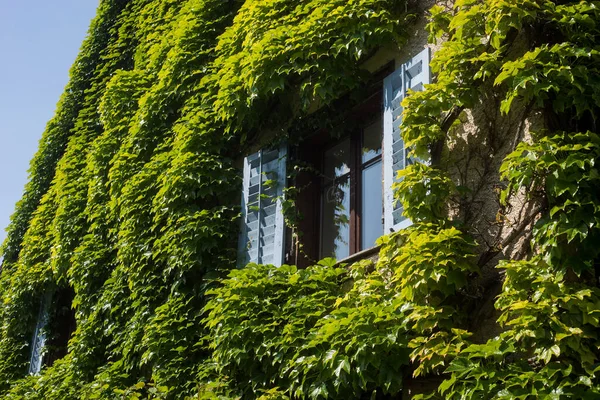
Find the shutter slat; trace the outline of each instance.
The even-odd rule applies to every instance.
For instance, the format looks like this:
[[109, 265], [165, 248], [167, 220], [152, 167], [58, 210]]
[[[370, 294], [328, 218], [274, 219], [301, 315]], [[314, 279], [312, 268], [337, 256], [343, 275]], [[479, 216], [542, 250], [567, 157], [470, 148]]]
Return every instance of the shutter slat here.
[[266, 226], [275, 225], [276, 221], [276, 216], [274, 213], [273, 215], [265, 216], [263, 221], [263, 225]]
[[271, 150], [262, 150], [245, 158], [244, 178], [242, 206], [243, 219], [247, 222], [241, 226], [238, 255], [238, 265], [242, 266], [250, 262], [262, 264], [272, 264], [279, 266], [283, 264], [284, 254], [284, 223], [282, 211], [281, 200], [285, 186], [287, 146], [281, 146], [280, 148]]
[[262, 257], [264, 257], [270, 255], [274, 255], [275, 250], [273, 241], [270, 243], [263, 243], [262, 248]]
[[[247, 216], [246, 219], [248, 223], [252, 223], [258, 220], [258, 212], [256, 211], [252, 211], [254, 212], [250, 212]], [[252, 227], [250, 226], [252, 225], [248, 224], [249, 229], [256, 229], [258, 225], [258, 223], [256, 223], [256, 227]]]
[[264, 231], [263, 234], [261, 241], [262, 246], [263, 245], [266, 245], [274, 243], [275, 239], [275, 233], [273, 228], [272, 230]]
[[[258, 229], [253, 229], [248, 231], [248, 235], [247, 236], [249, 241], [255, 241], [258, 239], [259, 233]], [[258, 224], [256, 224], [256, 227], [258, 227]]]
[[406, 217], [403, 216], [403, 208], [401, 207], [398, 208], [393, 211], [394, 224], [396, 225], [406, 220], [407, 220]]
[[269, 171], [263, 174], [263, 182], [269, 179], [277, 179], [276, 175], [276, 171], [278, 167], [279, 162], [278, 158], [270, 161], [263, 164], [263, 171]]
[[403, 151], [404, 151], [404, 143], [402, 139], [398, 140], [393, 143], [393, 153], [397, 153]]
[[272, 205], [263, 205], [264, 213], [265, 216], [273, 216], [276, 214], [277, 210], [277, 204], [272, 201], [274, 200], [270, 199], [271, 200], [270, 204]]
[[256, 192], [249, 195], [248, 200], [248, 206], [251, 207], [257, 207], [259, 202], [259, 195], [260, 195], [258, 191], [256, 191]]
[[399, 152], [401, 153], [396, 153], [393, 157], [393, 165], [395, 172], [399, 170], [404, 168], [405, 166], [404, 152]]
[[269, 208], [269, 211], [265, 210], [265, 212], [272, 213], [271, 210], [270, 205], [275, 204], [276, 204], [277, 196], [278, 193], [277, 188], [272, 188], [274, 189], [263, 190], [261, 198], [261, 207], [264, 209]]
[[258, 190], [260, 181], [260, 176], [257, 175], [250, 178], [250, 188], [253, 189]]
[[49, 309], [52, 297], [52, 293], [48, 290], [43, 297], [40, 303], [40, 307], [37, 321], [31, 345], [32, 346], [29, 367], [29, 374], [36, 375], [40, 373], [43, 365], [43, 355], [46, 342], [46, 334], [45, 330], [49, 319]]
[[262, 163], [265, 164], [270, 162], [270, 161], [279, 159], [280, 155], [279, 153], [279, 149], [273, 149], [271, 150], [264, 150], [263, 153], [262, 158], [263, 156]]
[[425, 84], [430, 84], [430, 49], [425, 49], [384, 79], [384, 147], [383, 152], [384, 174], [384, 225], [385, 233], [398, 230], [409, 226], [411, 222], [402, 215], [402, 206], [394, 201], [392, 186], [397, 180], [397, 173], [412, 162], [406, 155], [406, 150], [401, 135], [401, 128], [403, 108], [401, 103], [409, 90], [423, 90]]

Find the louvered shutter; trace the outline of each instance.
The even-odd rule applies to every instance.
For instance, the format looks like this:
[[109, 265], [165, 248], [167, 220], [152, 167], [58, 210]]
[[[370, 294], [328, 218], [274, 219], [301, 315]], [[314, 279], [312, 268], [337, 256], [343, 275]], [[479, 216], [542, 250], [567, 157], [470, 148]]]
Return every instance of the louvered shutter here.
[[407, 150], [402, 139], [400, 129], [403, 109], [401, 103], [409, 89], [417, 91], [424, 89], [424, 84], [430, 83], [430, 50], [427, 48], [402, 66], [384, 80], [384, 189], [384, 228], [386, 233], [404, 228], [410, 225], [411, 221], [402, 215], [403, 210], [401, 204], [394, 202], [392, 184], [398, 180], [397, 175], [398, 171], [406, 167], [411, 161], [407, 156]]
[[46, 341], [46, 334], [45, 329], [48, 322], [49, 314], [49, 308], [52, 296], [50, 292], [47, 292], [41, 301], [37, 321], [32, 340], [32, 347], [28, 374], [39, 374], [42, 368], [43, 354]]
[[238, 257], [238, 265], [243, 266], [251, 262], [261, 264], [272, 264], [280, 267], [284, 261], [284, 236], [285, 232], [281, 201], [286, 183], [286, 166], [287, 146], [281, 146], [280, 148], [271, 150], [261, 150], [245, 158], [242, 201], [242, 220], [240, 233]]

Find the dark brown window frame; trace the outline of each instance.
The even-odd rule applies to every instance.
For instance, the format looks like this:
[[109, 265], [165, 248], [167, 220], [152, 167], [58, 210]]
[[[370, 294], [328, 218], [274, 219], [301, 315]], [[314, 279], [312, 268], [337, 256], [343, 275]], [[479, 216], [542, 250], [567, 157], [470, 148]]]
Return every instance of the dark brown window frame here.
[[323, 177], [320, 185], [321, 203], [319, 212], [320, 216], [319, 249], [319, 258], [324, 256], [322, 246], [322, 230], [325, 225], [323, 218], [323, 212], [324, 206], [323, 202], [324, 192], [327, 188], [345, 180], [349, 177], [349, 203], [350, 207], [349, 212], [349, 240], [348, 257], [370, 248], [362, 248], [362, 226], [364, 213], [362, 201], [363, 190], [364, 188], [362, 171], [382, 161], [382, 152], [365, 162], [362, 161], [362, 151], [364, 143], [364, 133], [366, 129], [381, 118], [381, 115], [373, 116], [369, 119], [360, 121], [360, 125], [349, 134], [330, 143], [325, 147], [320, 150], [322, 160], [320, 165], [324, 165], [327, 152], [344, 141], [349, 139], [350, 150], [349, 165], [349, 171], [326, 184]]
[[[314, 171], [323, 171], [324, 158], [327, 150], [350, 138], [350, 199], [350, 221], [349, 253], [347, 258], [353, 258], [356, 254], [366, 252], [371, 249], [361, 249], [362, 183], [362, 173], [363, 169], [381, 160], [383, 155], [379, 155], [363, 164], [361, 157], [363, 130], [383, 116], [383, 91], [380, 79], [367, 90], [368, 94], [361, 103], [348, 109], [343, 119], [346, 126], [353, 126], [355, 129], [349, 129], [347, 134], [340, 137], [332, 137], [331, 133], [324, 129], [318, 131], [304, 141], [298, 148], [296, 152], [296, 159], [309, 164], [313, 167], [313, 173], [300, 173], [294, 184], [298, 187], [304, 188], [298, 196], [297, 203], [299, 211], [305, 218], [299, 222], [301, 249], [289, 240], [290, 245], [286, 262], [303, 267], [314, 264], [321, 256], [322, 214], [322, 200], [321, 196], [323, 185], [322, 175], [316, 174]], [[389, 74], [388, 67], [382, 74]]]

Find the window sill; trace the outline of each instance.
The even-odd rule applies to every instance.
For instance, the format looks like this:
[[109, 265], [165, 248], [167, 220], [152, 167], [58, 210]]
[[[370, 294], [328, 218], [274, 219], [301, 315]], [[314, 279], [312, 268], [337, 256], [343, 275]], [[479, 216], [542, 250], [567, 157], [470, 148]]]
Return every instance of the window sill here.
[[344, 258], [340, 260], [339, 259], [335, 266], [339, 266], [342, 264], [347, 264], [355, 262], [369, 257], [379, 252], [381, 246], [374, 246], [374, 247], [360, 251], [356, 253]]

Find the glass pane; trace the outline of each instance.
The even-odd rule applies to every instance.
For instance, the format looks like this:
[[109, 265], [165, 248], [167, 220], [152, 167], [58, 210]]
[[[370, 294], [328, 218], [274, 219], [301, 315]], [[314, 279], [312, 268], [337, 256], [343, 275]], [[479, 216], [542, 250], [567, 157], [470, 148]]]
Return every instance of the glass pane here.
[[362, 163], [365, 163], [377, 156], [381, 154], [382, 144], [383, 126], [381, 118], [378, 118], [375, 122], [365, 128], [363, 132], [362, 151]]
[[349, 247], [350, 231], [349, 227], [350, 209], [350, 193], [349, 176], [332, 185], [326, 186], [322, 195], [322, 214], [321, 257], [334, 257], [341, 260], [349, 255]]
[[367, 249], [374, 246], [376, 239], [383, 235], [383, 225], [382, 218], [383, 212], [382, 189], [382, 162], [380, 161], [372, 165], [362, 171], [362, 205], [361, 228], [361, 249]]
[[350, 171], [349, 165], [350, 163], [350, 140], [346, 139], [332, 148], [326, 151], [324, 157], [324, 174], [326, 183], [330, 183], [334, 179], [343, 175]]

